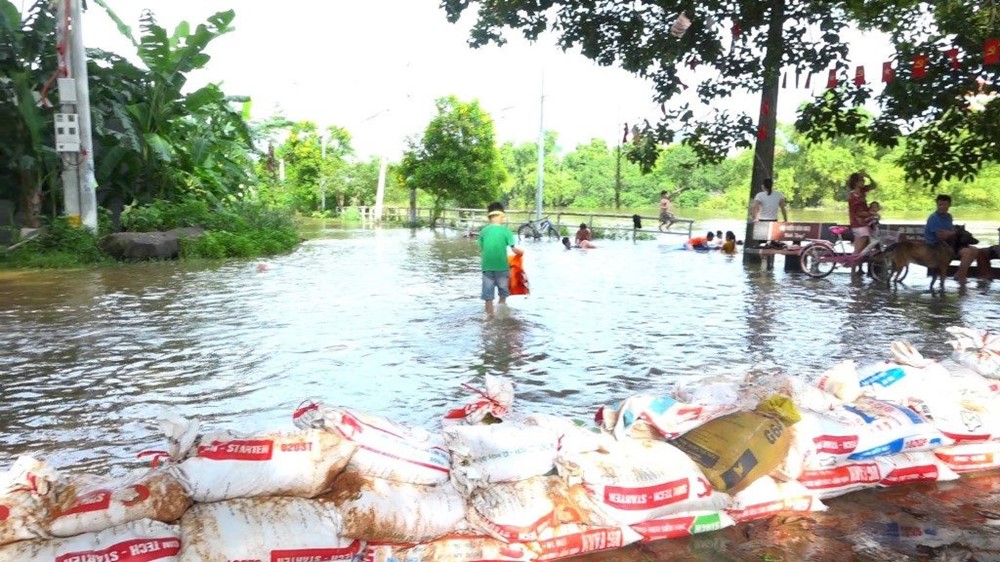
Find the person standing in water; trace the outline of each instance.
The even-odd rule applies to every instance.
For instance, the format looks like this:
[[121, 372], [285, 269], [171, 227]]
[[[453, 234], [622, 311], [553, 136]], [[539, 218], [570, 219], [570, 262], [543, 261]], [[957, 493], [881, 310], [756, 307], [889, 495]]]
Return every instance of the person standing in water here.
[[481, 296], [485, 303], [485, 309], [487, 316], [492, 317], [494, 313], [494, 298], [498, 296], [500, 305], [504, 305], [509, 294], [509, 265], [507, 257], [507, 247], [511, 248], [514, 254], [523, 255], [523, 250], [516, 246], [513, 234], [504, 223], [505, 219], [504, 208], [500, 202], [493, 202], [487, 207], [489, 224], [482, 228], [477, 239], [481, 252], [482, 286]]

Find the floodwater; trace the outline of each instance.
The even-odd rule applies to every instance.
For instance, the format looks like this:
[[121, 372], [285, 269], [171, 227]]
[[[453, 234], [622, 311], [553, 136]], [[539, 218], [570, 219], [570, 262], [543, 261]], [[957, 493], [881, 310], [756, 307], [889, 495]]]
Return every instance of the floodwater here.
[[[677, 250], [682, 238], [661, 235], [656, 241], [598, 241], [599, 249], [566, 251], [558, 243], [526, 242], [526, 264], [532, 295], [512, 298], [493, 320], [486, 320], [479, 294], [478, 246], [458, 233], [400, 229], [327, 230], [289, 255], [268, 260], [267, 271], [258, 272], [258, 262], [232, 261], [219, 264], [165, 263], [82, 271], [0, 273], [0, 470], [21, 454], [37, 455], [60, 467], [113, 472], [136, 465], [136, 453], [165, 447], [153, 421], [166, 410], [201, 419], [203, 429], [292, 429], [291, 412], [303, 399], [317, 399], [432, 428], [446, 411], [470, 398], [462, 383], [478, 384], [485, 373], [509, 375], [515, 381], [517, 412], [540, 411], [590, 419], [598, 406], [637, 393], [654, 393], [710, 375], [763, 372], [809, 376], [845, 359], [872, 361], [886, 358], [891, 341], [905, 338], [929, 357], [947, 354], [945, 326], [962, 325], [983, 328], [1000, 326], [1000, 284], [972, 283], [963, 292], [950, 280], [943, 294], [929, 291], [921, 268], [912, 268], [906, 285], [890, 290], [839, 272], [820, 281], [782, 271], [780, 257], [774, 270], [744, 266], [739, 258]], [[836, 527], [837, 539], [824, 538], [822, 518], [841, 509], [854, 513], [889, 505], [894, 493], [915, 504], [909, 490], [855, 494], [831, 501], [828, 515], [795, 516], [650, 548], [628, 550], [611, 559], [822, 559], [793, 550], [775, 553], [745, 545], [805, 536], [820, 547], [855, 531], [871, 541], [872, 529]], [[964, 480], [930, 489], [954, 500], [967, 489], [970, 501], [988, 502], [1000, 487], [1000, 479], [986, 477], [978, 489]], [[918, 528], [927, 506], [900, 511]], [[885, 527], [895, 515], [884, 513], [864, 520]], [[981, 519], [964, 512], [958, 530]], [[897, 559], [876, 554], [872, 560]]]

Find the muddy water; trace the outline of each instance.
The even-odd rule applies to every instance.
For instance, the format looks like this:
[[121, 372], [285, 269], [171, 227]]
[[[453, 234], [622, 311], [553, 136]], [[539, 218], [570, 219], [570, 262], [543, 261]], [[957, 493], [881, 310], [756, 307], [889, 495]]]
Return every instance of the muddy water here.
[[[912, 271], [906, 285], [892, 291], [837, 273], [820, 282], [781, 272], [743, 266], [740, 259], [679, 251], [675, 236], [641, 242], [599, 241], [600, 249], [564, 251], [558, 244], [528, 243], [526, 263], [533, 295], [515, 298], [493, 321], [485, 321], [479, 296], [478, 250], [474, 242], [448, 232], [386, 230], [328, 231], [258, 273], [256, 263], [163, 264], [85, 271], [0, 274], [0, 470], [20, 454], [37, 454], [60, 466], [115, 471], [134, 464], [137, 452], [164, 447], [153, 420], [168, 409], [201, 419], [203, 427], [247, 430], [291, 427], [290, 413], [302, 399], [316, 398], [433, 428], [444, 411], [467, 400], [461, 385], [487, 373], [511, 375], [517, 387], [517, 410], [551, 412], [591, 419], [596, 406], [638, 392], [658, 392], [705, 375], [749, 372], [816, 373], [842, 359], [883, 359], [893, 339], [908, 339], [928, 356], [946, 354], [944, 326], [1000, 326], [1000, 287], [974, 283], [961, 293], [950, 281], [944, 295], [928, 292], [925, 278]], [[740, 530], [695, 540], [691, 545], [715, 544]], [[884, 493], [864, 496], [877, 507]], [[784, 533], [765, 525], [761, 533]], [[964, 489], [965, 480], [947, 489]]]

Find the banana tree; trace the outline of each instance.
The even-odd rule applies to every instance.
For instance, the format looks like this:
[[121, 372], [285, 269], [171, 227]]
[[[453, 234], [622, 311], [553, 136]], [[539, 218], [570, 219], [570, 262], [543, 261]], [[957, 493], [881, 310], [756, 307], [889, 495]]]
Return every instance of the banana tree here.
[[36, 97], [45, 82], [54, 75], [57, 67], [55, 45], [55, 18], [48, 2], [41, 0], [34, 3], [22, 16], [17, 7], [8, 0], [0, 0], [0, 123], [9, 124], [2, 127], [4, 134], [0, 139], [0, 198], [14, 199], [23, 225], [29, 227], [38, 227], [44, 195], [55, 196], [54, 181], [59, 171], [59, 159], [53, 148], [53, 110], [41, 108]]

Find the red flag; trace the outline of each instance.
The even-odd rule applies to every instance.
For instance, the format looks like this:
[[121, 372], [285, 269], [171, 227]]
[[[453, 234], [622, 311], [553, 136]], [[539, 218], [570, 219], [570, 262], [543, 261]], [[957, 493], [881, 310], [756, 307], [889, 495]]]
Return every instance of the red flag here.
[[926, 77], [926, 69], [928, 62], [928, 56], [921, 54], [913, 57], [913, 61], [912, 78], [919, 79]]
[[882, 83], [891, 83], [894, 79], [894, 72], [891, 62], [884, 62], [882, 66]]
[[866, 84], [864, 67], [859, 65], [856, 68], [854, 80], [854, 85], [862, 85]]
[[958, 48], [950, 48], [946, 53], [950, 60], [950, 65], [952, 69], [957, 69], [961, 66], [958, 60]]
[[1000, 63], [1000, 38], [990, 38], [985, 41], [984, 46], [984, 64], [989, 65]]
[[827, 88], [830, 89], [836, 88], [838, 84], [836, 73], [836, 69], [830, 69], [828, 77]]

